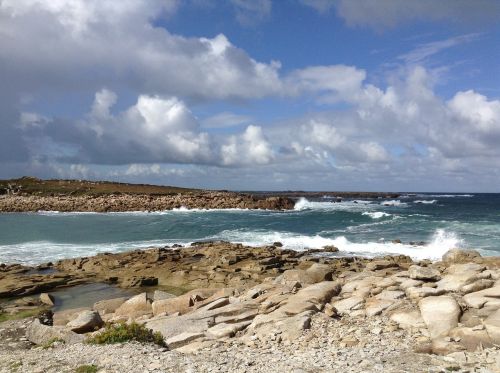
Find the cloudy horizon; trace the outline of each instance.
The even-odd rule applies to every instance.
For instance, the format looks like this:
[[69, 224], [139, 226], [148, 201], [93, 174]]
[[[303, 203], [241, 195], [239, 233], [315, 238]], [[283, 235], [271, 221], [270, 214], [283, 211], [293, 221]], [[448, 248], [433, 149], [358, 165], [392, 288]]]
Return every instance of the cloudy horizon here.
[[500, 181], [500, 51], [500, 2], [493, 0], [398, 1], [394, 0], [301, 0], [281, 2], [268, 0], [183, 0], [0, 0], [0, 179], [29, 175], [44, 178], [69, 178], [148, 183], [217, 189], [252, 190], [323, 190], [497, 192]]

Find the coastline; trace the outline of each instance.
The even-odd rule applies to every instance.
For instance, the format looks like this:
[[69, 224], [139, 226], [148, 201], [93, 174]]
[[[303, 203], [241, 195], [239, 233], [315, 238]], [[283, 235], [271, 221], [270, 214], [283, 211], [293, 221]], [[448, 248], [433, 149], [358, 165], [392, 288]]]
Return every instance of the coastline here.
[[122, 212], [145, 211], [162, 211], [182, 208], [193, 209], [229, 209], [233, 208], [246, 209], [289, 210], [294, 208], [294, 201], [288, 198], [278, 197], [257, 198], [250, 195], [227, 192], [206, 192], [181, 193], [173, 195], [145, 195], [141, 194], [135, 195], [75, 196], [64, 195], [60, 196], [7, 195], [0, 196], [0, 212], [33, 212], [42, 211], [77, 212]]
[[[0, 267], [0, 297], [15, 297], [3, 305], [4, 312], [13, 313], [43, 307], [40, 299], [58, 295], [58, 289], [77, 293], [78, 286], [94, 283], [134, 290], [135, 296], [126, 296], [56, 312], [53, 317], [54, 326], [46, 326], [32, 319], [4, 322], [2, 332], [17, 330], [16, 342], [4, 344], [0, 358], [0, 367], [20, 359], [25, 368], [35, 359], [48, 359], [43, 371], [58, 371], [61, 361], [68, 366], [92, 361], [107, 371], [120, 371], [120, 353], [126, 350], [150, 372], [189, 370], [197, 366], [199, 371], [207, 371], [219, 365], [237, 370], [237, 361], [252, 361], [243, 371], [267, 372], [272, 366], [304, 368], [313, 371], [375, 371], [383, 368], [387, 371], [421, 371], [423, 363], [431, 372], [433, 367], [444, 369], [450, 366], [468, 368], [483, 367], [487, 373], [500, 367], [499, 332], [500, 257], [482, 257], [474, 251], [451, 250], [438, 262], [414, 261], [404, 255], [373, 258], [335, 257], [336, 249], [332, 247], [302, 252], [282, 249], [279, 244], [257, 248], [223, 242], [196, 243], [191, 247], [157, 248], [63, 260], [34, 267], [13, 265]], [[72, 332], [70, 324], [90, 316], [106, 322], [135, 321], [161, 333], [167, 344], [167, 349], [129, 343], [115, 346], [90, 346], [80, 343], [94, 333], [94, 327]], [[67, 341], [50, 348], [60, 359], [58, 364], [42, 349], [33, 348], [33, 343], [42, 344], [55, 336]], [[313, 368], [316, 354], [320, 354], [326, 366]], [[277, 360], [263, 358], [270, 349], [275, 351]], [[167, 361], [173, 366], [155, 365], [155, 361]], [[107, 360], [99, 357], [103, 350], [110, 356]], [[230, 350], [238, 354], [238, 359], [227, 354]], [[302, 357], [298, 361], [294, 360], [297, 353]]]

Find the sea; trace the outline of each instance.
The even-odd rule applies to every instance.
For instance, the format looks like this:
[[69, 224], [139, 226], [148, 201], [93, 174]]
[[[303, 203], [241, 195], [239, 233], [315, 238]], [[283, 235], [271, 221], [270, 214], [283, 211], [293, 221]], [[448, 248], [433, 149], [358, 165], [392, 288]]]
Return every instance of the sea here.
[[484, 256], [500, 255], [500, 194], [467, 194], [418, 193], [402, 195], [396, 199], [344, 199], [338, 203], [336, 197], [298, 198], [292, 211], [277, 211], [233, 209], [207, 210], [181, 208], [169, 211], [152, 212], [96, 213], [73, 212], [69, 213], [40, 211], [35, 213], [0, 213], [0, 263], [38, 264], [65, 258], [87, 256], [105, 252], [121, 252], [135, 249], [170, 246], [174, 244], [185, 245], [201, 241], [223, 240], [253, 246], [269, 245], [280, 241], [284, 248], [296, 250], [319, 249], [327, 245], [335, 245], [340, 252], [328, 255], [344, 256], [364, 256], [371, 257], [389, 254], [404, 254], [416, 259], [438, 259], [450, 248], [476, 249]]

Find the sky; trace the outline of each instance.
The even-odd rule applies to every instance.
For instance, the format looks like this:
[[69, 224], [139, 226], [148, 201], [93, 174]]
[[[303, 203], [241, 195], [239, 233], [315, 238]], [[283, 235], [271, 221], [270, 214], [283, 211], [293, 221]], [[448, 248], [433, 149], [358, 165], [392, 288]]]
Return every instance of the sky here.
[[0, 0], [0, 179], [29, 175], [44, 178], [68, 178], [148, 183], [215, 189], [248, 190], [323, 190], [500, 192], [500, 0], [77, 0]]

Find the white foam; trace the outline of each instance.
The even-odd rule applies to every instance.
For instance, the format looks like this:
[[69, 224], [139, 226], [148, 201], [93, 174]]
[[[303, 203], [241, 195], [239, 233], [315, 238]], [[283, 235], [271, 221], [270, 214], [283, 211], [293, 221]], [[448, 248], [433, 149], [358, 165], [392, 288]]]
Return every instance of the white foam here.
[[328, 245], [333, 245], [340, 249], [340, 254], [351, 254], [371, 257], [380, 255], [389, 254], [399, 255], [400, 254], [407, 255], [417, 260], [428, 259], [436, 260], [441, 258], [443, 254], [452, 248], [461, 247], [462, 241], [453, 233], [438, 229], [431, 238], [430, 243], [422, 246], [380, 241], [378, 242], [371, 242], [355, 243], [350, 241], [344, 236], [340, 236], [333, 238], [329, 238], [318, 235], [303, 235], [287, 232], [255, 231], [231, 230], [224, 231], [209, 239], [217, 239], [241, 243], [248, 246], [259, 246], [271, 244], [274, 242], [281, 242], [285, 248], [301, 251], [310, 248], [321, 248]]
[[384, 201], [380, 203], [383, 206], [395, 206], [399, 207], [406, 206], [408, 205], [404, 202], [399, 201], [401, 200], [387, 200], [389, 201]]
[[295, 204], [294, 209], [296, 211], [318, 210], [329, 211], [356, 211], [354, 212], [364, 211], [368, 208], [371, 208], [371, 201], [359, 200], [351, 201], [333, 202], [321, 201], [323, 202], [310, 201], [302, 196]]
[[419, 204], [434, 204], [438, 201], [434, 199], [435, 200], [416, 200], [412, 203]]
[[383, 217], [387, 217], [392, 215], [391, 214], [383, 212], [379, 212], [378, 211], [374, 212], [363, 212], [362, 215], [369, 216], [373, 219], [379, 219]]
[[475, 196], [476, 195], [470, 194], [432, 194], [428, 195], [421, 195], [421, 196], [441, 198], [453, 198], [460, 197], [471, 198]]
[[96, 255], [100, 253], [107, 252], [115, 253], [137, 249], [143, 249], [151, 247], [159, 247], [167, 245], [178, 244], [184, 246], [188, 245], [193, 241], [169, 240], [149, 240], [145, 241], [139, 241], [112, 243], [84, 244], [74, 244], [45, 241], [34, 241], [22, 243], [6, 245], [0, 245], [0, 263], [11, 263], [34, 264], [68, 258]]

